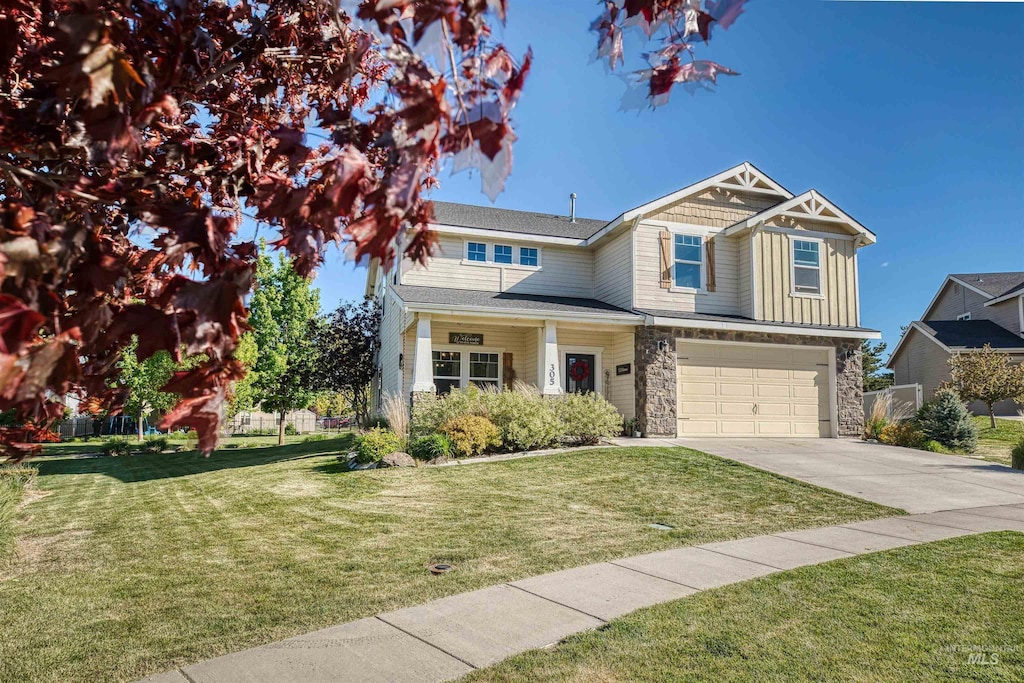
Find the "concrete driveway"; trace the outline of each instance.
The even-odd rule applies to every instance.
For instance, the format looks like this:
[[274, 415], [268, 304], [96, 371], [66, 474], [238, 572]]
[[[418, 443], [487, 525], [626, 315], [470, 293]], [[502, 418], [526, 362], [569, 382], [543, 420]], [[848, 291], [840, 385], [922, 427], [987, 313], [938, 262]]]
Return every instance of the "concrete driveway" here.
[[878, 503], [915, 513], [1024, 503], [1024, 473], [1004, 466], [966, 458], [869, 443], [851, 439], [621, 439], [621, 445], [662, 445], [683, 446], [723, 457]]

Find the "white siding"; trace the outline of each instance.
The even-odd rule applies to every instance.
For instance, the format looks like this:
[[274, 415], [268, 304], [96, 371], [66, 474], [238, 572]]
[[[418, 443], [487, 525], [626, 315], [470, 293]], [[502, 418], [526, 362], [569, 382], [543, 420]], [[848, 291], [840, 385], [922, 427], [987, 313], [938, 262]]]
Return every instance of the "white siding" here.
[[[659, 234], [668, 228], [641, 223], [635, 234], [636, 261], [635, 272], [636, 290], [635, 297], [637, 309], [647, 309], [729, 315], [739, 315], [739, 240], [718, 236], [714, 240], [716, 271], [716, 291], [695, 293], [673, 291], [660, 286], [661, 270]], [[715, 229], [707, 237], [715, 235], [720, 231]]]
[[488, 258], [492, 258], [494, 243], [512, 245], [517, 254], [520, 246], [539, 248], [541, 255], [541, 266], [540, 270], [523, 268], [515, 265], [503, 266], [463, 262], [465, 239], [454, 235], [440, 235], [438, 251], [426, 266], [414, 264], [407, 259], [403, 261], [402, 284], [410, 285], [499, 292], [506, 291], [527, 294], [557, 294], [561, 296], [581, 298], [594, 298], [594, 255], [584, 248], [558, 246], [527, 241], [499, 240], [488, 238], [472, 238], [488, 244]]
[[595, 284], [595, 298], [627, 310], [632, 307], [632, 231], [627, 227], [618, 235], [604, 240], [596, 250], [594, 256]]
[[[378, 365], [381, 369], [381, 396], [402, 394], [402, 379], [399, 367], [399, 357], [403, 352], [402, 308], [395, 298], [385, 294], [387, 298], [381, 322], [380, 333], [380, 348], [378, 352]], [[411, 358], [406, 354], [405, 359]], [[408, 361], [407, 366], [412, 364]]]

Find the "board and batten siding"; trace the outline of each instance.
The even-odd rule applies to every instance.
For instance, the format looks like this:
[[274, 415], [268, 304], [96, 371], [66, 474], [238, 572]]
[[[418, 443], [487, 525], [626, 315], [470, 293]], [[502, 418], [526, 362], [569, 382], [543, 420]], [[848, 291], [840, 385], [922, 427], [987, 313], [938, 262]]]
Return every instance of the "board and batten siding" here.
[[[756, 267], [757, 287], [755, 300], [756, 318], [768, 321], [833, 326], [858, 326], [856, 248], [854, 241], [845, 236], [823, 239], [821, 283], [823, 287], [823, 298], [793, 296], [791, 283], [792, 271], [792, 240], [799, 236], [774, 231], [766, 227], [753, 235]], [[815, 232], [827, 232], [818, 229], [820, 225], [813, 225]]]
[[541, 266], [539, 270], [510, 265], [506, 266], [491, 264], [463, 263], [465, 239], [461, 236], [441, 234], [436, 254], [423, 266], [407, 259], [403, 261], [402, 284], [407, 285], [528, 294], [550, 295], [556, 293], [561, 296], [583, 298], [594, 298], [594, 257], [590, 251], [576, 247], [565, 247], [528, 241], [498, 240], [489, 237], [471, 238], [471, 241], [485, 242], [488, 246], [488, 257], [493, 258], [493, 244], [511, 245], [516, 251], [521, 246], [539, 248], [541, 253]]
[[753, 265], [752, 254], [753, 242], [748, 235], [737, 239], [738, 269], [737, 281], [738, 285], [738, 314], [751, 319], [755, 318], [754, 299], [751, 276]]
[[632, 309], [632, 300], [633, 238], [632, 231], [628, 226], [617, 235], [603, 240], [596, 249], [594, 255], [594, 298], [627, 310]]

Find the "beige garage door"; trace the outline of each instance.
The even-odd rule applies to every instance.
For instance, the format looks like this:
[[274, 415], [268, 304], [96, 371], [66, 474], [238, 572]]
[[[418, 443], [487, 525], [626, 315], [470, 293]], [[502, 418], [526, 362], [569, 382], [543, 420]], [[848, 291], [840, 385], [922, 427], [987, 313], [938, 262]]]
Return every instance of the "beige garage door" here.
[[822, 437], [831, 436], [828, 350], [796, 346], [788, 347], [761, 345], [698, 343], [679, 341], [677, 345], [678, 357], [677, 415], [679, 436]]

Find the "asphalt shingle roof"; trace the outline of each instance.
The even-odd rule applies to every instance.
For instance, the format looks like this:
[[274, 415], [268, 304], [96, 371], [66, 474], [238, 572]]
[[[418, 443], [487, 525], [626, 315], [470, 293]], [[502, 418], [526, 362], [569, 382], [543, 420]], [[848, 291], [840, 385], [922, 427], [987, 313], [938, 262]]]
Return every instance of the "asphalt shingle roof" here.
[[982, 348], [986, 343], [995, 349], [1024, 348], [1024, 339], [1012, 333], [994, 322], [988, 320], [942, 321], [931, 320], [919, 323], [932, 332], [933, 336], [942, 343], [951, 348]]
[[799, 323], [757, 320], [741, 316], [703, 314], [664, 310], [646, 309], [636, 309], [640, 313], [661, 318], [669, 318], [715, 322], [761, 324], [805, 329], [807, 328], [820, 329], [823, 336], [828, 336], [828, 330], [866, 332], [874, 332], [878, 331], [869, 328], [836, 326], [829, 326], [811, 325]]
[[578, 218], [574, 224], [567, 215], [555, 215], [482, 206], [434, 201], [435, 220], [437, 224], [444, 225], [577, 239], [587, 239], [607, 225], [608, 221], [603, 220]]
[[391, 287], [404, 302], [409, 303], [467, 306], [481, 306], [502, 309], [580, 313], [628, 314], [631, 312], [597, 300], [566, 297], [519, 294], [508, 292], [497, 292], [405, 285], [397, 285]]
[[988, 293], [994, 299], [1024, 286], [1024, 272], [998, 272], [996, 273], [980, 273], [952, 274], [951, 276], [969, 284]]

